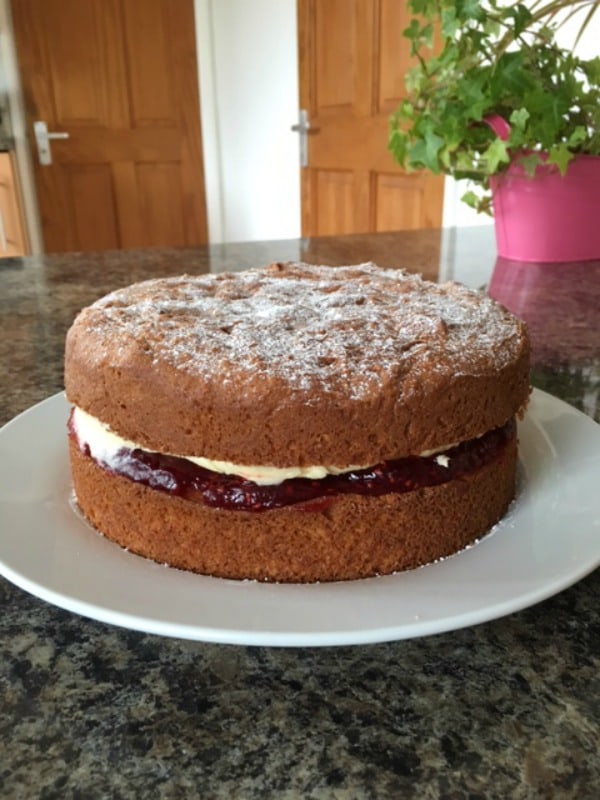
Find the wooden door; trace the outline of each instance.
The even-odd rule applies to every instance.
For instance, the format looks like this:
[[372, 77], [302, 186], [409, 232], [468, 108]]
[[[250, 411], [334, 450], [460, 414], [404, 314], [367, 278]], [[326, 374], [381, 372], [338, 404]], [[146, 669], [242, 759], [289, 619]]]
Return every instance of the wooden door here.
[[[158, 246], [196, 245], [207, 242], [207, 231], [196, 58], [193, 0], [13, 0], [11, 8], [28, 124], [45, 248], [47, 252]], [[52, 164], [41, 167], [32, 133], [34, 120], [45, 120], [50, 132], [68, 132], [68, 139], [51, 141]]]
[[0, 156], [0, 258], [25, 255], [27, 247], [25, 237], [19, 187], [16, 178], [16, 172], [13, 153], [3, 152]]
[[410, 64], [409, 43], [401, 36], [408, 23], [406, 4], [397, 0], [298, 0], [300, 106], [308, 112], [310, 131], [307, 136], [308, 162], [301, 172], [302, 211], [302, 232], [304, 236], [354, 233], [440, 227], [442, 218], [443, 178], [425, 172], [406, 174], [397, 167], [387, 149], [389, 115], [398, 106], [404, 90], [404, 76]]

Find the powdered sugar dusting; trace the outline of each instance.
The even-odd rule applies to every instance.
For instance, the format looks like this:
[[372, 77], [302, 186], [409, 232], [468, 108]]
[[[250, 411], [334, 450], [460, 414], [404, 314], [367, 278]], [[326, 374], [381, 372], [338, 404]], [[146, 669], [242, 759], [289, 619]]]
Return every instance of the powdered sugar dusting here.
[[333, 268], [297, 264], [273, 265], [268, 268], [237, 273], [149, 280], [111, 293], [82, 312], [85, 324], [96, 332], [99, 347], [97, 358], [103, 358], [103, 341], [109, 353], [127, 352], [134, 342], [153, 358], [193, 375], [226, 383], [234, 374], [238, 383], [246, 374], [255, 384], [258, 377], [281, 379], [292, 391], [344, 392], [345, 397], [360, 397], [389, 382], [407, 378], [417, 381], [426, 370], [429, 382], [450, 372], [480, 375], [512, 362], [522, 344], [521, 324], [488, 296], [453, 283], [437, 285], [401, 270], [381, 269], [372, 264]]

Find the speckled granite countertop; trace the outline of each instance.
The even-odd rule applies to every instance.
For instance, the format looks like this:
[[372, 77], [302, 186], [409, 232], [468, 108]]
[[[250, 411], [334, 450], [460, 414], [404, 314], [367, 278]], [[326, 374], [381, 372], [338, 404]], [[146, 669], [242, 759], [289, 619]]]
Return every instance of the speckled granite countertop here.
[[[367, 646], [288, 649], [205, 644], [142, 634], [86, 619], [46, 604], [0, 578], [0, 797], [57, 799], [220, 798], [403, 798], [469, 800], [497, 798], [597, 798], [600, 784], [599, 729], [600, 576], [597, 572], [558, 595], [534, 607], [485, 624], [427, 638]], [[534, 344], [532, 377], [534, 384], [563, 398], [600, 422], [600, 263], [541, 266], [495, 261], [493, 241], [488, 228], [449, 232], [421, 232], [217, 246], [198, 250], [162, 250], [1, 260], [0, 265], [0, 424], [61, 388], [64, 334], [78, 309], [113, 288], [145, 277], [238, 268], [295, 258], [334, 264], [372, 260], [485, 287], [530, 324]]]

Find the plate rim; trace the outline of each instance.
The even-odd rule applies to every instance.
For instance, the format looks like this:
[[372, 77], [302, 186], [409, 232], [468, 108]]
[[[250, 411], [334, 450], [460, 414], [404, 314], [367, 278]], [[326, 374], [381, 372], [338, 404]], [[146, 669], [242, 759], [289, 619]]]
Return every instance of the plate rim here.
[[[162, 620], [103, 606], [55, 590], [32, 579], [6, 562], [0, 535], [0, 574], [21, 589], [50, 604], [90, 619], [141, 632], [184, 639], [225, 644], [295, 647], [300, 646], [328, 646], [369, 644], [427, 636], [484, 623], [532, 606], [564, 590], [595, 570], [600, 563], [600, 549], [579, 565], [565, 571], [561, 578], [545, 586], [531, 588], [503, 601], [455, 616], [440, 619], [414, 620], [414, 624], [391, 624], [342, 630], [296, 631], [238, 628], [223, 628], [199, 620], [192, 624]], [[117, 545], [103, 538], [79, 518], [78, 525], [129, 559], [147, 564], [151, 570], [167, 570], [170, 574], [175, 573], [184, 582], [196, 581], [206, 587], [207, 582], [223, 588], [229, 585], [251, 587], [253, 592], [286, 592], [292, 585], [297, 593], [328, 594], [360, 587], [359, 595], [368, 594], [370, 586], [376, 586], [376, 593], [384, 584], [401, 581], [414, 582], [423, 571], [435, 569], [439, 564], [432, 564], [407, 572], [356, 581], [318, 584], [267, 584], [249, 581], [237, 581], [193, 574], [155, 564], [141, 557], [126, 553]], [[21, 432], [22, 427], [42, 413], [63, 414], [65, 423], [69, 408], [63, 392], [58, 392], [19, 413], [0, 428], [0, 453], [6, 436]], [[532, 418], [536, 406], [567, 414], [579, 424], [588, 425], [600, 439], [600, 426], [590, 417], [561, 399], [534, 387], [528, 413]], [[477, 544], [444, 560], [443, 564], [449, 564], [483, 547], [490, 538], [501, 534], [504, 520]], [[65, 429], [58, 426], [49, 436], [60, 448], [66, 465], [67, 451]], [[6, 502], [0, 495], [0, 520]], [[542, 425], [538, 418], [533, 424]]]

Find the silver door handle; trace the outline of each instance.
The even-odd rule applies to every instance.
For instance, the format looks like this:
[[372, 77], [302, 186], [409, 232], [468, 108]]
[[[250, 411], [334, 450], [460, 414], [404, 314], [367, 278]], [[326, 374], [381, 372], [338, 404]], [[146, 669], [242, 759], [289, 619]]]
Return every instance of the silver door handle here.
[[40, 120], [33, 122], [34, 135], [37, 147], [39, 163], [42, 165], [50, 165], [52, 162], [52, 158], [50, 144], [50, 140], [63, 139], [69, 139], [69, 132], [48, 132], [46, 121]]
[[310, 122], [308, 118], [308, 112], [304, 109], [299, 109], [298, 123], [291, 126], [291, 131], [299, 133], [300, 161], [300, 167], [308, 167], [308, 137], [307, 135], [311, 128]]

